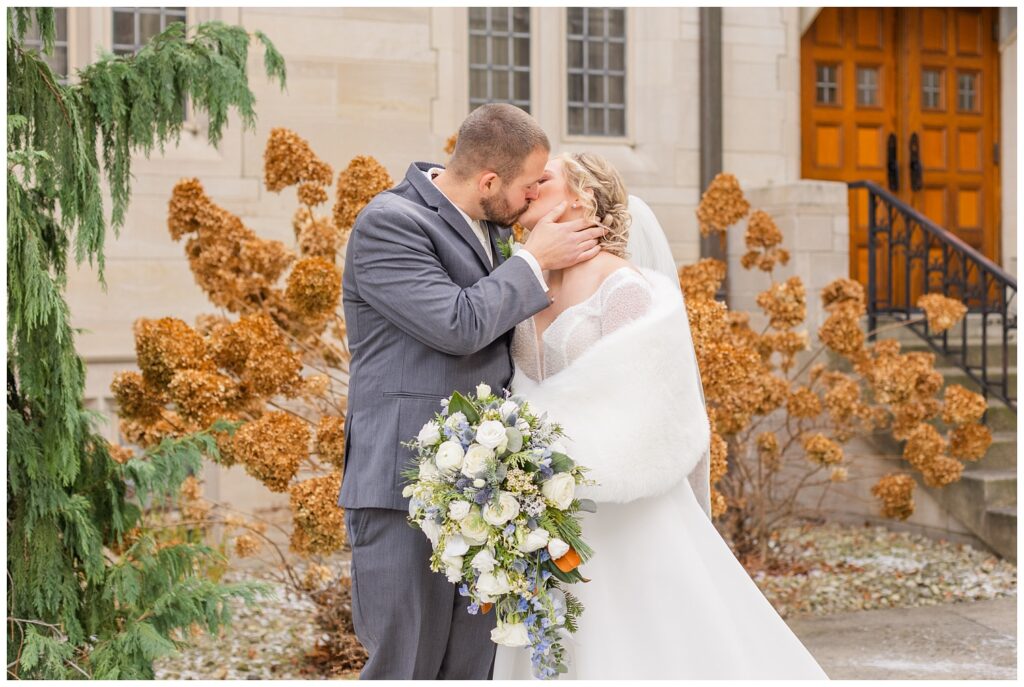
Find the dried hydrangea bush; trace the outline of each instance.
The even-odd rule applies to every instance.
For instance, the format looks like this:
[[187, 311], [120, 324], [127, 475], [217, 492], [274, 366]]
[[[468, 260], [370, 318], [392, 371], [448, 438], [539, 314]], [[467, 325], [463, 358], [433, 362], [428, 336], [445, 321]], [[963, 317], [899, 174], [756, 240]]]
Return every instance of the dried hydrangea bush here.
[[[860, 322], [866, 311], [864, 288], [856, 281], [840, 277], [826, 286], [818, 296], [829, 315], [817, 332], [821, 344], [797, 370], [796, 355], [810, 348], [808, 332], [799, 330], [806, 317], [807, 291], [799, 276], [777, 281], [772, 272], [789, 261], [789, 253], [781, 247], [783, 235], [767, 212], [751, 208], [733, 174], [719, 174], [704, 193], [697, 211], [701, 233], [723, 232], [744, 217], [748, 217], [741, 267], [765, 272], [770, 284], [755, 299], [768, 321], [761, 332], [750, 327], [750, 314], [732, 311], [713, 297], [726, 275], [726, 264], [711, 258], [680, 268], [680, 283], [684, 293], [712, 426], [711, 465], [713, 512], [741, 556], [769, 556], [770, 533], [806, 512], [797, 501], [799, 491], [813, 486], [822, 488], [822, 501], [837, 484], [875, 478], [870, 490], [884, 516], [906, 520], [913, 512], [914, 470], [931, 486], [940, 487], [960, 479], [965, 461], [979, 461], [992, 442], [991, 430], [979, 422], [986, 407], [984, 397], [959, 385], [948, 386], [939, 398], [944, 379], [934, 368], [935, 354], [924, 352], [901, 353], [898, 341], [881, 339], [869, 346]], [[844, 445], [856, 434], [886, 431], [904, 444], [905, 469], [878, 477], [860, 476], [856, 462], [844, 453]], [[963, 304], [940, 294], [926, 294], [917, 301], [932, 329], [940, 332], [956, 324], [967, 313]], [[827, 349], [851, 371], [843, 371], [814, 360]], [[933, 424], [938, 418], [949, 427], [944, 436]]]
[[[238, 465], [272, 491], [288, 494], [291, 513], [289, 551], [307, 560], [308, 570], [329, 570], [318, 562], [346, 547], [343, 513], [336, 503], [342, 477], [350, 354], [340, 304], [344, 250], [356, 216], [374, 195], [394, 185], [386, 170], [372, 157], [357, 157], [335, 177], [331, 165], [319, 159], [304, 139], [283, 127], [271, 130], [264, 155], [264, 184], [275, 193], [294, 186], [299, 204], [292, 221], [296, 245], [261, 238], [238, 217], [209, 199], [199, 179], [183, 179], [174, 186], [168, 206], [168, 230], [173, 241], [182, 241], [194, 279], [220, 313], [201, 315], [192, 325], [175, 318], [139, 319], [134, 327], [139, 372], [125, 371], [115, 376], [111, 389], [118, 404], [121, 433], [128, 442], [144, 449], [168, 437], [184, 436], [227, 420], [233, 429], [215, 432], [223, 465]], [[267, 552], [290, 587], [317, 596], [331, 584], [331, 575], [299, 576], [259, 519], [241, 516], [227, 505], [202, 500], [198, 483], [192, 479], [176, 513], [167, 515], [170, 528], [186, 527], [220, 535], [221, 551], [243, 557], [258, 557]], [[328, 214], [319, 210], [328, 202], [332, 180], [336, 199]]]

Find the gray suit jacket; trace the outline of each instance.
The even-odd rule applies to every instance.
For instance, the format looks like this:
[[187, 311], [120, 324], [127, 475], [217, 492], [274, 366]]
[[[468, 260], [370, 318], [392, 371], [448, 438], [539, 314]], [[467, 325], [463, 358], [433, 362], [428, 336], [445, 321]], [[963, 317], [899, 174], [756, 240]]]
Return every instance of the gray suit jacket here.
[[377, 196], [359, 213], [348, 244], [343, 277], [343, 304], [350, 349], [352, 354], [346, 422], [345, 471], [338, 504], [345, 508], [374, 508], [407, 509], [409, 500], [400, 496], [405, 483], [400, 473], [414, 457], [400, 442], [412, 440], [435, 412], [441, 412], [440, 400], [455, 390], [468, 394], [482, 381], [498, 392], [509, 385], [514, 370], [509, 347], [514, 326], [549, 305], [550, 301], [525, 259], [503, 260], [494, 238], [506, 239], [512, 230], [484, 222], [498, 266], [492, 268], [479, 240], [458, 211], [423, 173], [436, 165], [421, 162], [411, 165], [403, 182]]

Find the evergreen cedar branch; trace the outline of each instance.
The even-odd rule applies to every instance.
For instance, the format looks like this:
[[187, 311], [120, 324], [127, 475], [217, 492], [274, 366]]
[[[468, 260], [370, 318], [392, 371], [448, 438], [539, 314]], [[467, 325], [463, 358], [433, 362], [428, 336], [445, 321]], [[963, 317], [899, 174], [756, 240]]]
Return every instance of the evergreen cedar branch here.
[[[8, 463], [7, 467], [8, 677], [152, 679], [154, 660], [175, 650], [195, 625], [211, 632], [230, 620], [229, 599], [237, 596], [251, 602], [266, 588], [255, 583], [217, 584], [198, 573], [217, 553], [197, 543], [162, 544], [147, 530], [114, 559], [127, 531], [146, 522], [140, 504], [174, 495], [189, 472], [198, 470], [203, 453], [216, 457], [216, 446], [207, 432], [170, 441], [122, 465], [111, 459], [106, 442], [94, 427], [98, 416], [83, 405], [85, 366], [75, 350], [66, 296], [68, 255], [74, 246], [74, 263], [94, 262], [103, 284], [105, 222], [97, 145], [99, 141], [112, 207], [110, 226], [117, 235], [130, 197], [130, 156], [181, 138], [183, 96], [209, 115], [208, 141], [216, 146], [233, 106], [246, 129], [254, 128], [254, 97], [247, 84], [246, 67], [250, 37], [244, 29], [215, 22], [200, 24], [188, 38], [183, 24], [173, 24], [133, 56], [102, 55], [63, 86], [35, 50], [27, 50], [22, 42], [34, 16], [46, 54], [52, 54], [55, 35], [53, 8], [16, 8], [7, 10], [8, 182]], [[257, 30], [253, 36], [263, 44], [266, 74], [285, 88], [285, 63], [268, 38]]]

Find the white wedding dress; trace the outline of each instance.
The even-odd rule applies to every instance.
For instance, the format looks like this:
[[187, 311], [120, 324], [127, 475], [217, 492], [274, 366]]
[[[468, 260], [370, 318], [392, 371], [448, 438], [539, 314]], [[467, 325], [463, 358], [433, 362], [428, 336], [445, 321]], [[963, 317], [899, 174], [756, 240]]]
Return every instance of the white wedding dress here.
[[[591, 581], [567, 587], [585, 604], [577, 634], [564, 634], [569, 672], [561, 677], [580, 679], [828, 679], [823, 670], [762, 594], [716, 530], [687, 479], [679, 479], [657, 495], [620, 502], [597, 502], [597, 513], [582, 513], [583, 537], [596, 553], [579, 570]], [[642, 316], [652, 304], [652, 284], [660, 275], [625, 267], [610, 274], [592, 297], [563, 311], [537, 339], [533, 318], [516, 327], [512, 347], [520, 390], [529, 402], [529, 386], [535, 394], [549, 377], [568, 370], [594, 344]], [[497, 680], [533, 678], [529, 649], [498, 646], [493, 677]], [[613, 428], [624, 401], [612, 388], [605, 388], [606, 425]], [[543, 407], [557, 423], [562, 414], [571, 415], [570, 407]], [[571, 456], [587, 466], [587, 455]], [[644, 460], [626, 454], [621, 461]]]

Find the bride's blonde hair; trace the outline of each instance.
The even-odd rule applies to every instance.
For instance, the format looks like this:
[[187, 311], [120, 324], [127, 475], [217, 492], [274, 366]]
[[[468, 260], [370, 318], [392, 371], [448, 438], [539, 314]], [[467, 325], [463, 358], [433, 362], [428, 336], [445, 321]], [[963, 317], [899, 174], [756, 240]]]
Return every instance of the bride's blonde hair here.
[[628, 195], [624, 182], [615, 168], [602, 156], [590, 153], [563, 153], [557, 157], [563, 162], [563, 171], [569, 192], [579, 197], [579, 202], [583, 205], [585, 217], [595, 219], [609, 230], [597, 241], [603, 250], [622, 258], [628, 257], [626, 250], [631, 218], [627, 209]]

